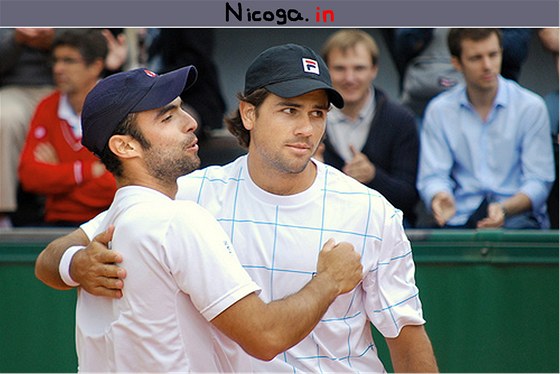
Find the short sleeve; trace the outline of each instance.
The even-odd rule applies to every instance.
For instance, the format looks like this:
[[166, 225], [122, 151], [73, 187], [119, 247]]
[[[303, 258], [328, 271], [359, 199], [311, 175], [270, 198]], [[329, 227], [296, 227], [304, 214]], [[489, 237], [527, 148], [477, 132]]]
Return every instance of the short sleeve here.
[[82, 224], [80, 227], [82, 229], [89, 239], [91, 242], [95, 236], [106, 216], [107, 212], [108, 211], [105, 211], [100, 213], [89, 221]]
[[194, 203], [185, 201], [176, 201], [175, 219], [170, 220], [170, 224], [165, 241], [165, 247], [171, 272], [181, 290], [189, 295], [194, 305], [207, 320], [211, 320], [239, 300], [251, 293], [260, 290], [259, 286], [251, 279], [240, 263], [228, 236], [213, 216], [203, 208]]
[[402, 226], [402, 212], [395, 210], [385, 214], [382, 243], [377, 267], [366, 276], [363, 285], [366, 295], [365, 305], [370, 320], [383, 335], [390, 338], [398, 336], [402, 327], [406, 325], [421, 325], [425, 323], [422, 313], [422, 306], [419, 297], [419, 292], [414, 280], [415, 268], [413, 260], [411, 246]]

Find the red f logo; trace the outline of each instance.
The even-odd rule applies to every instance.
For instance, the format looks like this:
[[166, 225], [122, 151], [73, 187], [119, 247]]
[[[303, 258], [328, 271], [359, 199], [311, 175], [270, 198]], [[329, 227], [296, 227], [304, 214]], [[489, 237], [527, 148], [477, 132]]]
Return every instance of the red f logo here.
[[318, 64], [316, 60], [306, 58], [302, 58], [303, 68], [304, 72], [311, 73], [319, 75], [320, 74]]

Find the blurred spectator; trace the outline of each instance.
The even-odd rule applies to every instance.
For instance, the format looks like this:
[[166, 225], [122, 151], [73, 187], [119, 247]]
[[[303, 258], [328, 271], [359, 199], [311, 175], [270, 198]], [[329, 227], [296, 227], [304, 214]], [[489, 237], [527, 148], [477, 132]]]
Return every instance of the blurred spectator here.
[[[0, 29], [0, 116], [0, 227], [12, 227], [11, 216], [20, 221], [16, 211], [23, 207], [24, 221], [34, 221], [35, 217], [31, 218], [32, 212], [41, 208], [42, 202], [37, 200], [35, 195], [27, 193], [18, 189], [17, 169], [23, 144], [31, 117], [39, 101], [51, 92], [53, 88], [52, 72], [48, 62], [51, 56], [52, 42], [57, 34], [61, 33], [65, 29], [39, 28]], [[118, 70], [127, 57], [127, 51], [126, 40], [117, 29], [103, 31], [109, 47], [110, 52], [107, 57], [108, 69], [105, 74]], [[22, 202], [29, 207], [18, 206], [22, 201], [21, 195], [26, 199]]]
[[425, 107], [431, 99], [441, 92], [463, 82], [462, 74], [455, 69], [451, 63], [451, 58], [447, 45], [447, 36], [449, 29], [440, 28], [432, 29], [395, 29], [395, 61], [398, 70], [401, 74], [401, 102], [414, 111], [418, 118], [423, 117]]
[[[557, 89], [544, 97], [549, 114], [551, 128], [551, 132], [554, 151], [556, 177], [547, 202], [549, 215], [552, 229], [559, 229], [559, 182], [558, 178], [559, 156], [559, 90]], [[559, 59], [559, 28], [543, 28], [538, 31], [538, 35], [543, 47], [553, 55], [557, 70], [560, 74]]]
[[199, 124], [199, 131], [205, 131], [222, 127], [225, 108], [225, 103], [221, 93], [215, 64], [213, 58], [215, 39], [214, 30], [210, 29], [175, 28], [150, 29], [151, 42], [148, 47], [149, 68], [159, 73], [165, 73], [187, 65], [195, 65], [199, 72], [199, 77], [192, 89], [187, 91], [182, 99], [193, 113]]
[[[390, 49], [394, 54], [394, 59], [401, 78], [401, 88], [402, 102], [409, 107], [417, 114], [420, 125], [427, 102], [441, 92], [463, 82], [462, 75], [456, 71], [451, 64], [450, 57], [446, 42], [449, 29], [445, 28], [432, 29], [428, 28], [404, 28], [394, 30], [394, 34], [389, 36], [389, 42], [393, 43]], [[501, 73], [505, 78], [517, 80], [519, 76], [522, 64], [527, 57], [531, 37], [532, 29], [520, 28], [502, 28], [503, 38], [503, 53]]]
[[103, 74], [104, 77], [117, 72], [121, 71], [129, 56], [128, 52], [129, 48], [128, 41], [124, 33], [124, 29], [113, 29], [103, 29], [101, 32], [105, 39], [107, 44], [108, 52], [105, 62], [105, 66]]
[[389, 99], [386, 93], [373, 85], [378, 72], [379, 49], [374, 39], [362, 30], [341, 30], [332, 35], [325, 43], [322, 51], [323, 57], [328, 66], [334, 88], [343, 96], [345, 104], [343, 109], [332, 108], [328, 115], [328, 121], [323, 156], [324, 161], [384, 195], [393, 205], [403, 211], [405, 220], [405, 228], [414, 224], [415, 218], [414, 208], [419, 199], [416, 186], [419, 141], [413, 113], [401, 105]]
[[521, 73], [521, 69], [528, 56], [531, 39], [534, 29], [528, 28], [501, 28], [503, 49], [502, 50], [502, 57], [501, 74], [504, 78], [513, 80], [517, 82]]
[[555, 59], [558, 64], [559, 45], [560, 41], [559, 40], [559, 28], [543, 28], [538, 30], [538, 35], [541, 42], [544, 48], [552, 53]]
[[18, 184], [17, 179], [17, 167], [22, 146], [31, 116], [39, 100], [49, 93], [52, 89], [52, 75], [47, 62], [50, 56], [52, 42], [55, 36], [55, 30], [51, 28], [27, 28], [23, 29], [0, 29], [0, 84], [0, 227], [10, 227], [11, 223], [8, 213], [16, 212], [17, 206], [16, 192]]
[[115, 180], [96, 157], [81, 145], [81, 125], [80, 116], [85, 97], [101, 76], [105, 66], [104, 62], [108, 51], [106, 41], [100, 31], [68, 30], [56, 37], [53, 43], [52, 70], [57, 90], [40, 102], [33, 117], [23, 150], [19, 167], [19, 178], [24, 189], [34, 193], [46, 195], [45, 214], [45, 222], [50, 225], [65, 226], [75, 226], [88, 220], [109, 207], [116, 189]]
[[224, 164], [231, 161], [246, 151], [237, 145], [237, 141], [231, 136], [219, 136], [220, 132], [215, 130], [223, 129], [223, 118], [225, 111], [225, 104], [220, 87], [216, 65], [213, 58], [215, 43], [215, 32], [211, 29], [181, 28], [162, 28], [160, 29], [146, 29], [146, 36], [147, 62], [149, 68], [158, 73], [164, 73], [191, 64], [197, 67], [199, 74], [196, 84], [182, 96], [185, 108], [197, 121], [199, 126], [197, 130], [200, 146], [201, 168], [211, 164]]
[[552, 146], [550, 140], [548, 116], [544, 102], [541, 97], [500, 76], [502, 53], [501, 32], [497, 29], [451, 29], [448, 42], [453, 64], [463, 75], [466, 83], [439, 95], [427, 106], [421, 140], [420, 166], [417, 186], [423, 200], [430, 207], [438, 226], [470, 228], [501, 227], [519, 229], [550, 227], [545, 204], [554, 178]]

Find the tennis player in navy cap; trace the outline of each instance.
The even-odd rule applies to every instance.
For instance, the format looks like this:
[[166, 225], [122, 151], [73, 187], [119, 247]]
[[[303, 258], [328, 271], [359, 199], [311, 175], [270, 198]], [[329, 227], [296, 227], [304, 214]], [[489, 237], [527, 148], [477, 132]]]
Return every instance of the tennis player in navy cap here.
[[[362, 283], [348, 293], [337, 297], [317, 326], [298, 344], [268, 362], [252, 359], [253, 371], [264, 372], [385, 372], [370, 330], [372, 322], [387, 340], [395, 372], [437, 372], [437, 367], [430, 341], [425, 331], [419, 291], [415, 284], [412, 251], [402, 225], [402, 212], [396, 209], [380, 194], [339, 171], [312, 158], [324, 134], [327, 114], [331, 104], [340, 108], [345, 104], [339, 93], [334, 89], [325, 63], [312, 49], [297, 44], [286, 44], [267, 49], [256, 57], [246, 72], [244, 89], [239, 95], [239, 107], [227, 120], [228, 128], [248, 150], [248, 154], [223, 167], [209, 167], [179, 178], [177, 199], [196, 201], [210, 211], [229, 235], [242, 265], [262, 290], [259, 296], [266, 302], [282, 299], [303, 287], [314, 275], [317, 256], [327, 238], [350, 242], [361, 255], [365, 275]], [[77, 254], [71, 266], [74, 279], [96, 294], [109, 296], [119, 292], [122, 286], [117, 266], [106, 264], [120, 258], [112, 251], [102, 250], [97, 242]], [[99, 225], [99, 220], [95, 220], [44, 250], [36, 268], [41, 279], [52, 286], [64, 287], [51, 263], [58, 264], [61, 254], [70, 243], [86, 245]], [[92, 258], [105, 255], [104, 273], [98, 271], [99, 261]], [[96, 280], [85, 274], [100, 275]], [[68, 272], [67, 264], [60, 270]]]
[[197, 139], [194, 134], [197, 125], [194, 119], [181, 109], [180, 94], [194, 83], [197, 71], [191, 66], [159, 76], [144, 68], [117, 74], [99, 82], [86, 98], [82, 115], [83, 144], [98, 156], [116, 178], [118, 187], [112, 207], [104, 214], [97, 233], [114, 225], [113, 246], [123, 255], [127, 276], [122, 299], [113, 299], [94, 296], [83, 289], [79, 290], [76, 315], [79, 370], [87, 372], [153, 372], [252, 371], [251, 363], [236, 342], [250, 354], [262, 359], [270, 359], [299, 341], [313, 328], [335, 297], [354, 288], [361, 278], [362, 270], [358, 255], [347, 242], [337, 246], [330, 240], [318, 258], [317, 276], [298, 293], [280, 302], [265, 304], [256, 294], [260, 289], [241, 266], [227, 234], [207, 211], [194, 202], [174, 200], [177, 189], [176, 179], [199, 166]]

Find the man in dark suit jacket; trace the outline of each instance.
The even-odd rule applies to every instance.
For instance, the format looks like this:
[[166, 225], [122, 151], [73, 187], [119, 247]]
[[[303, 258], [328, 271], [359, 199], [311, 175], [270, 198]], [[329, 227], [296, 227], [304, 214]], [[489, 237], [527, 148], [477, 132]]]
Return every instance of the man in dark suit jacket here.
[[332, 165], [364, 184], [380, 192], [397, 208], [403, 211], [405, 220], [405, 227], [411, 227], [415, 220], [415, 207], [418, 201], [418, 194], [415, 186], [416, 182], [419, 147], [419, 139], [413, 114], [402, 105], [392, 100], [382, 91], [373, 87], [373, 82], [377, 75], [379, 50], [373, 38], [365, 31], [345, 29], [334, 33], [323, 45], [323, 57], [328, 66], [334, 87], [343, 95], [345, 107], [339, 110], [334, 108], [329, 112], [323, 157], [325, 163]]

